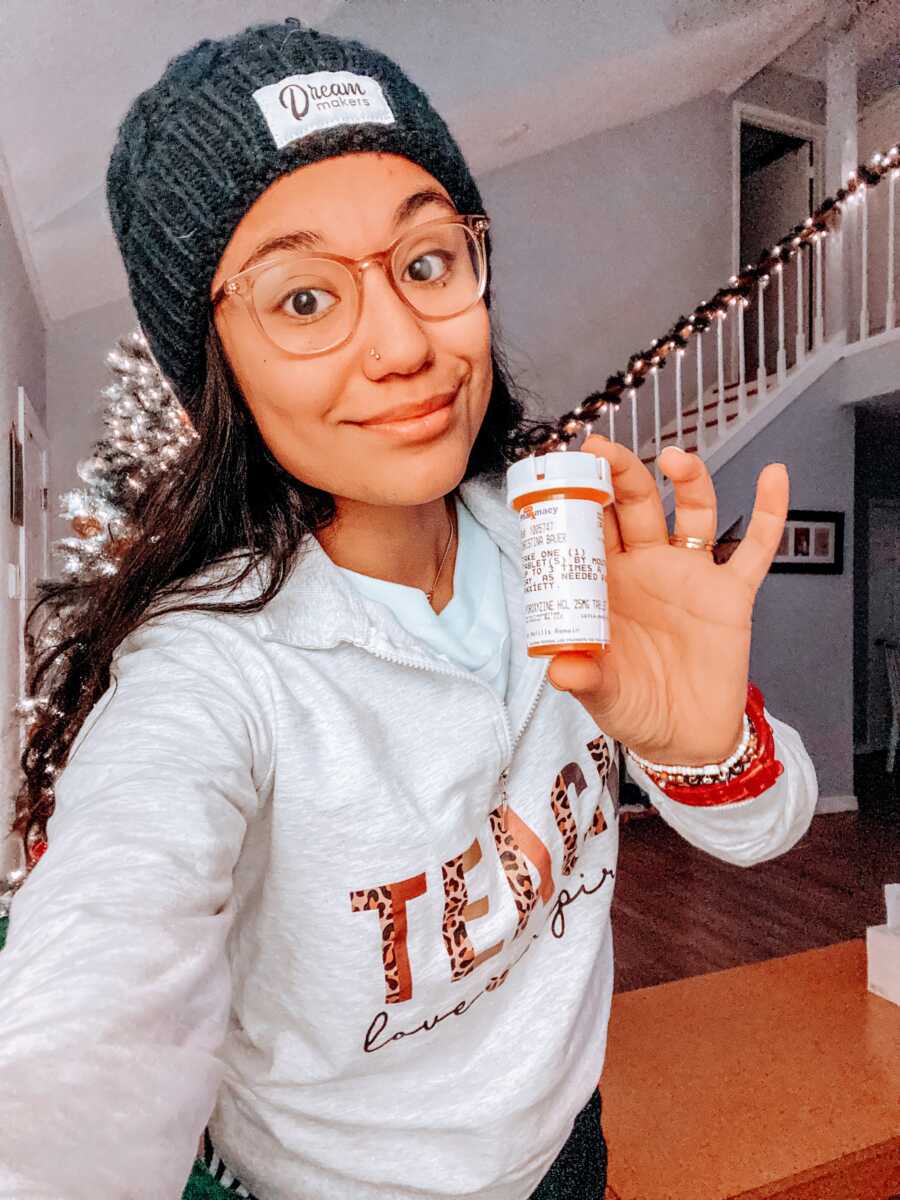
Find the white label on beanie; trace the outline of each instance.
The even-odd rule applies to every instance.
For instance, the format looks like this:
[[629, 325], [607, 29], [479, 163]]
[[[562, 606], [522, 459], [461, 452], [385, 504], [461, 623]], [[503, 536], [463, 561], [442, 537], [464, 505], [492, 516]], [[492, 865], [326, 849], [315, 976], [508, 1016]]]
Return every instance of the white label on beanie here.
[[314, 73], [289, 75], [277, 82], [258, 89], [252, 94], [263, 114], [277, 147], [282, 147], [313, 132], [339, 125], [364, 123], [395, 124], [396, 119], [377, 81], [371, 77], [344, 71], [334, 72], [320, 71]]

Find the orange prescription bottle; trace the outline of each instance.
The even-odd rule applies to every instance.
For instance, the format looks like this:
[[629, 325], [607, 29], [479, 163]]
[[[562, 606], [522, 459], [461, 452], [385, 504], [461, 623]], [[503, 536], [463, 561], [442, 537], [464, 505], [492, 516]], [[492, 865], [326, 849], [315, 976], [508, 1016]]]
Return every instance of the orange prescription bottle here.
[[589, 452], [560, 451], [528, 456], [512, 464], [507, 471], [507, 501], [519, 513], [524, 584], [527, 651], [530, 656], [549, 656], [564, 652], [593, 652], [607, 648], [610, 640], [603, 507], [614, 500], [609, 461]]

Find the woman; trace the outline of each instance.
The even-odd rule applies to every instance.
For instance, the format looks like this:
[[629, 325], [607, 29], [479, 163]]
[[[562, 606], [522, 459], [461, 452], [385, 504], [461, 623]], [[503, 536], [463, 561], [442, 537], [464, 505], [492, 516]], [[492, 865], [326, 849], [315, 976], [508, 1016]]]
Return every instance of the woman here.
[[[654, 480], [631, 452], [597, 437], [584, 447], [611, 460], [617, 503], [606, 510], [613, 648], [602, 659], [526, 655], [517, 520], [503, 499], [502, 471], [530, 437], [490, 334], [487, 224], [478, 190], [452, 137], [421, 91], [384, 55], [285, 21], [193, 47], [135, 102], [121, 127], [107, 177], [110, 209], [137, 314], [157, 361], [200, 435], [192, 450], [137, 502], [142, 536], [124, 553], [117, 576], [90, 586], [58, 585], [50, 598], [76, 609], [81, 628], [35, 674], [51, 701], [30, 735], [17, 828], [41, 826], [49, 817], [48, 849], [12, 902], [9, 944], [0, 957], [0, 1197], [178, 1197], [199, 1144], [223, 1191], [267, 1199], [432, 1197], [519, 1200], [602, 1196], [606, 1169], [598, 1087], [613, 983], [609, 912], [616, 869], [619, 741], [660, 814], [694, 844], [740, 865], [781, 854], [806, 831], [816, 799], [815, 775], [798, 733], [766, 712], [747, 678], [752, 601], [781, 536], [789, 487], [781, 465], [762, 471], [749, 532], [726, 568], [711, 562], [716, 497], [702, 460], [672, 451], [661, 461], [677, 487], [676, 533], [702, 542], [670, 544]], [[748, 752], [692, 795], [674, 769], [728, 761], [740, 741]]]

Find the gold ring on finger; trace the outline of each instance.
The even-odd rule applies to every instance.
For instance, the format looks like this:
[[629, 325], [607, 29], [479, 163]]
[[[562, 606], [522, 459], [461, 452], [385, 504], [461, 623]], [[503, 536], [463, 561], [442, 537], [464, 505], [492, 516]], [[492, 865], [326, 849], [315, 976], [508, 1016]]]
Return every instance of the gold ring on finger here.
[[670, 534], [668, 539], [670, 544], [675, 545], [694, 550], [707, 550], [712, 552], [715, 542], [712, 540], [707, 540], [700, 537], [686, 535]]

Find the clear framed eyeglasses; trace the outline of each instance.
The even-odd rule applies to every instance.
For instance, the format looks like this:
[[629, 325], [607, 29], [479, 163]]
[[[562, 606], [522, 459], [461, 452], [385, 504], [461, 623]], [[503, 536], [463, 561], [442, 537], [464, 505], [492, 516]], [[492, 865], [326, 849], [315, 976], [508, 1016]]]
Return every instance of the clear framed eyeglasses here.
[[419, 224], [401, 235], [384, 250], [357, 260], [329, 253], [311, 253], [305, 250], [284, 250], [226, 279], [211, 300], [213, 310], [225, 298], [241, 299], [264, 337], [290, 354], [305, 357], [325, 353], [345, 343], [355, 331], [362, 306], [362, 272], [375, 264], [383, 269], [400, 299], [421, 319], [435, 322], [460, 315], [477, 304], [486, 289], [487, 263], [484, 239], [491, 222], [483, 213], [443, 218]]

